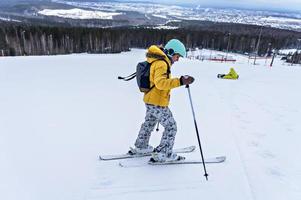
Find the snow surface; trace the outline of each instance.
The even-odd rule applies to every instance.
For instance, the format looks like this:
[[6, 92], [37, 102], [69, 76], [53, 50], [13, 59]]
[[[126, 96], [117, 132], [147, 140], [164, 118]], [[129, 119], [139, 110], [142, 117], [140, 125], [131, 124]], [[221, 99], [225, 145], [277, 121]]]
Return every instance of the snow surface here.
[[39, 14], [49, 16], [55, 16], [67, 18], [78, 19], [113, 19], [113, 16], [120, 15], [122, 15], [122, 13], [107, 12], [99, 11], [92, 11], [75, 8], [74, 9], [70, 9], [66, 10], [62, 9], [45, 9], [38, 12]]
[[[149, 166], [134, 168], [121, 168], [116, 161], [104, 162], [98, 160], [98, 154], [110, 154], [126, 152], [129, 146], [133, 145], [145, 113], [142, 94], [138, 92], [135, 81], [125, 82], [117, 80], [117, 75], [126, 75], [133, 72], [138, 61], [144, 60], [145, 50], [134, 49], [129, 53], [97, 55], [80, 54], [57, 56], [0, 57], [0, 200], [72, 200], [153, 199], [203, 199], [218, 200], [222, 199], [241, 200], [301, 200], [301, 159], [299, 155], [301, 136], [300, 116], [301, 112], [300, 78], [301, 74], [301, 65], [291, 66], [283, 63], [277, 57], [273, 67], [269, 67], [270, 60], [258, 59], [257, 65], [253, 66], [247, 57], [231, 54], [238, 62], [228, 63], [182, 59], [171, 68], [174, 76], [189, 74], [195, 77], [196, 81], [190, 87], [205, 157], [225, 155], [227, 159], [225, 163], [206, 165], [210, 181], [205, 181], [202, 165], [172, 166]], [[183, 86], [173, 90], [170, 107], [177, 122], [178, 128], [175, 147], [180, 147], [197, 144], [196, 136], [187, 91]], [[218, 73], [227, 73], [232, 66], [240, 75], [240, 80], [224, 80], [215, 78]], [[162, 130], [161, 126], [159, 133], [154, 133], [150, 143], [155, 146], [159, 143]], [[197, 159], [201, 156], [198, 151], [185, 156], [192, 159]], [[144, 162], [137, 159], [132, 162]]]
[[294, 54], [297, 50], [298, 52], [301, 50], [295, 49], [281, 49], [280, 51], [279, 49], [279, 54]]
[[0, 21], [4, 21], [15, 22], [20, 22], [22, 21], [12, 19], [8, 17], [4, 18], [6, 17], [1, 17], [0, 15]]

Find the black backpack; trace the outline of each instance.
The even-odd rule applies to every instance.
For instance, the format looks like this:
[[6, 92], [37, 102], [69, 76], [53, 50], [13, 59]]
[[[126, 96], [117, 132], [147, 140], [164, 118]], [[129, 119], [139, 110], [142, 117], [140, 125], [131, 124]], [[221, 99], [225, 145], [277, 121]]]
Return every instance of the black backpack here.
[[[123, 79], [121, 80], [127, 81], [131, 80], [136, 77], [137, 84], [141, 92], [146, 93], [150, 91], [155, 85], [154, 84], [151, 88], [150, 83], [150, 70], [151, 64], [156, 61], [154, 61], [151, 63], [150, 63], [146, 61], [142, 61], [144, 62], [139, 62], [136, 67], [136, 72], [126, 77], [120, 77], [119, 75], [118, 79]], [[170, 71], [169, 64], [163, 59], [159, 59], [165, 61], [168, 67], [167, 74], [168, 79], [169, 77]]]

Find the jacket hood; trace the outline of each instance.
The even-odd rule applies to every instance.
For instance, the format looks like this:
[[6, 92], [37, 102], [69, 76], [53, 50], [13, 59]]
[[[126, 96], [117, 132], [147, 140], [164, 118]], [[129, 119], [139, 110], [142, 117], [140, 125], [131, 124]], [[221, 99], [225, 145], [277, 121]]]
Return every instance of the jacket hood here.
[[157, 61], [155, 60], [160, 60], [164, 59], [168, 64], [169, 62], [169, 66], [171, 66], [171, 62], [169, 58], [167, 56], [163, 51], [163, 50], [159, 49], [161, 48], [155, 45], [153, 45], [149, 47], [147, 52], [146, 54], [147, 62], [151, 63], [152, 62]]

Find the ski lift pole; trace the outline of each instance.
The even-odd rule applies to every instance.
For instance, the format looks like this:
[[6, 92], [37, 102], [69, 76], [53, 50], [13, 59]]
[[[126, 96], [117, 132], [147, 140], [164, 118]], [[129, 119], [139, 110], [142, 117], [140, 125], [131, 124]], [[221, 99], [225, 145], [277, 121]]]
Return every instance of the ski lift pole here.
[[188, 90], [189, 97], [192, 111], [194, 120], [194, 123], [196, 131], [199, 147], [201, 155], [204, 171], [205, 172], [204, 177], [205, 175], [207, 182], [208, 180], [208, 174], [206, 169], [205, 162], [202, 149], [200, 138], [197, 125], [196, 121], [195, 114], [192, 102], [191, 94], [190, 90], [189, 85], [186, 85], [186, 87]]

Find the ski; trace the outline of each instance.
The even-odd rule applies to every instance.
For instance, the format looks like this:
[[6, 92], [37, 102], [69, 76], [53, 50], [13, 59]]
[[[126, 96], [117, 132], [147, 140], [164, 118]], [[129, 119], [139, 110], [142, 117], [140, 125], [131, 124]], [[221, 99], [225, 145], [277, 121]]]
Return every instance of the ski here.
[[[184, 159], [186, 160], [175, 161], [159, 162], [148, 162], [149, 165], [169, 165], [186, 164], [200, 164], [204, 163], [200, 160], [188, 160]], [[205, 161], [206, 165], [208, 162], [208, 164], [213, 163], [221, 163], [225, 161], [226, 159], [226, 157], [224, 156], [220, 156], [218, 157], [206, 158]]]
[[[143, 154], [141, 154], [131, 155], [127, 153], [125, 154], [108, 155], [101, 155], [100, 154], [99, 159], [104, 161], [117, 160], [123, 159], [134, 158], [144, 157], [151, 156], [151, 153]], [[196, 147], [194, 146], [189, 146], [184, 148], [180, 148], [174, 149], [175, 154], [176, 153], [189, 153], [194, 151]]]
[[[157, 165], [179, 165], [196, 164], [200, 164], [204, 163], [200, 160], [198, 159], [188, 159], [190, 160], [185, 159], [185, 160], [176, 161], [160, 162], [151, 162], [147, 161], [141, 162], [121, 161], [119, 162], [119, 166], [122, 167], [127, 168], [134, 167], [138, 167], [150, 165], [154, 166]], [[208, 164], [213, 164], [222, 163], [226, 160], [226, 156], [218, 156], [220, 157], [205, 158], [205, 163]]]

